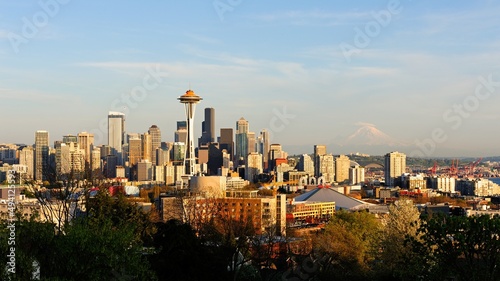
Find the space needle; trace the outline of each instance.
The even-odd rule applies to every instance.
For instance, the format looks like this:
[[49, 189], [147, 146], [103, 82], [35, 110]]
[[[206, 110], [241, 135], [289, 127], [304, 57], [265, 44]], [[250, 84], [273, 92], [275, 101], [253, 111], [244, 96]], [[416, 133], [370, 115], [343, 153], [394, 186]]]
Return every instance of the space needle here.
[[189, 176], [193, 176], [194, 174], [196, 161], [194, 151], [194, 138], [193, 121], [195, 113], [195, 108], [196, 104], [200, 102], [202, 98], [194, 93], [190, 88], [186, 93], [178, 98], [179, 101], [185, 105], [185, 108], [188, 134], [187, 134], [185, 163], [185, 174]]

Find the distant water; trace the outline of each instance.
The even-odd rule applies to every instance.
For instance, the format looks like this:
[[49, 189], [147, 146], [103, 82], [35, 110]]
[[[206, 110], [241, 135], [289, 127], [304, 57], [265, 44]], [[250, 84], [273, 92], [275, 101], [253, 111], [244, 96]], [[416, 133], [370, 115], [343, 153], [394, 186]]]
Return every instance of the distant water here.
[[495, 183], [500, 185], [500, 178], [490, 178], [488, 179]]

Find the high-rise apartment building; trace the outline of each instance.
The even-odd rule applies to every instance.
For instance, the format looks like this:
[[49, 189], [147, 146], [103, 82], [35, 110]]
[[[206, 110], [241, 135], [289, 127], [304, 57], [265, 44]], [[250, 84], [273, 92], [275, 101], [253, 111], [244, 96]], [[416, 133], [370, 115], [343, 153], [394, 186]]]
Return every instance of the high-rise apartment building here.
[[351, 166], [349, 169], [349, 178], [350, 184], [357, 185], [355, 184], [360, 184], [364, 183], [365, 179], [365, 171], [364, 167], [357, 165], [359, 166]]
[[34, 150], [32, 146], [26, 146], [20, 150], [19, 157], [19, 163], [20, 165], [24, 165], [27, 167], [26, 178], [27, 179], [34, 179], [34, 161], [35, 155]]
[[313, 176], [314, 174], [314, 162], [308, 154], [302, 154], [300, 157], [298, 165], [298, 170], [306, 172], [308, 175]]
[[385, 154], [385, 164], [384, 168], [385, 182], [386, 186], [392, 187], [400, 183], [401, 176], [406, 170], [406, 155], [397, 151], [393, 152]]
[[343, 182], [349, 179], [350, 160], [347, 156], [343, 155], [338, 155], [340, 156], [335, 159], [335, 181], [338, 182]]
[[247, 155], [245, 173], [245, 179], [251, 181], [249, 182], [254, 182], [257, 178], [257, 176], [263, 172], [262, 161], [262, 156], [261, 154], [256, 152], [252, 152]]
[[158, 147], [156, 150], [156, 163], [153, 163], [154, 165], [159, 166], [163, 166], [167, 165], [170, 161], [170, 150], [166, 148]]
[[80, 149], [83, 149], [85, 153], [85, 157], [86, 167], [90, 167], [91, 165], [92, 156], [91, 153], [93, 149], [94, 143], [94, 134], [89, 133], [85, 132], [80, 132], [78, 135], [78, 142]]
[[151, 161], [153, 165], [158, 165], [156, 164], [157, 162], [156, 157], [157, 157], [156, 153], [156, 149], [160, 147], [161, 147], [161, 132], [159, 128], [155, 125], [153, 125], [149, 128], [148, 132], [151, 137], [151, 154], [150, 152], [151, 157]]
[[125, 114], [120, 112], [109, 112], [108, 117], [108, 145], [110, 146], [112, 155], [116, 155], [118, 163], [121, 164], [122, 158], [122, 145], [124, 144], [125, 122]]
[[320, 176], [324, 178], [325, 182], [330, 183], [334, 182], [335, 178], [335, 163], [334, 156], [331, 154], [326, 154], [318, 156], [319, 160], [319, 162], [318, 160], [320, 166], [319, 171]]
[[57, 174], [59, 179], [63, 179], [68, 178], [70, 174], [76, 179], [84, 172], [85, 165], [84, 150], [80, 148], [78, 143], [74, 142], [62, 142], [56, 149], [56, 168]]
[[321, 176], [321, 173], [320, 168], [321, 170], [320, 156], [325, 155], [327, 154], [327, 150], [325, 145], [314, 145], [314, 157], [315, 167], [315, 171], [314, 175], [317, 177]]
[[278, 159], [286, 159], [287, 157], [287, 153], [282, 150], [282, 148], [281, 144], [272, 144], [269, 146], [268, 161], [268, 169], [272, 171], [277, 166], [276, 161]]
[[241, 158], [245, 159], [248, 154], [248, 141], [249, 123], [242, 116], [236, 123], [236, 131], [235, 136], [236, 140], [235, 149], [235, 158], [236, 162]]
[[101, 158], [101, 149], [97, 147], [94, 147], [91, 153], [91, 165], [92, 177], [100, 175], [101, 171], [102, 171]]
[[142, 161], [137, 164], [137, 180], [140, 181], [149, 181], [153, 180], [153, 171], [152, 164], [150, 161], [146, 160], [140, 160]]
[[38, 181], [48, 180], [49, 166], [49, 133], [46, 131], [39, 130], [41, 131], [36, 131], [35, 136], [35, 179]]
[[0, 160], [1, 162], [10, 164], [14, 164], [18, 162], [18, 146], [14, 144], [0, 144]]
[[129, 167], [133, 167], [134, 166], [142, 160], [143, 158], [142, 151], [143, 153], [142, 146], [142, 139], [138, 137], [131, 137], [133, 138], [129, 138], [128, 143], [129, 141], [128, 148], [128, 157]]

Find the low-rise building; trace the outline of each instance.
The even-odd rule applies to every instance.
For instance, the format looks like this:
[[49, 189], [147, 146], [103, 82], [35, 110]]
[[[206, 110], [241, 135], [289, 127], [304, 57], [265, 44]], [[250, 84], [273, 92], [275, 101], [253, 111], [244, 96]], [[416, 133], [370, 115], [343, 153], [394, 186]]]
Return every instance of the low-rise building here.
[[460, 192], [461, 195], [480, 196], [488, 196], [500, 194], [500, 185], [497, 184], [487, 179], [481, 178], [477, 178], [471, 179], [467, 178], [465, 179], [461, 179], [457, 180], [456, 186], [456, 190]]
[[[286, 231], [286, 196], [281, 194], [275, 196], [253, 197], [236, 197], [210, 198], [199, 196], [192, 194], [185, 194], [182, 196], [169, 196], [160, 198], [160, 208], [163, 221], [167, 221], [171, 219], [177, 219], [192, 224], [195, 228], [200, 223], [206, 222], [212, 219], [220, 223], [226, 223], [229, 221], [236, 221], [244, 223], [252, 223], [257, 234], [267, 233], [275, 235], [284, 235]], [[237, 193], [232, 195], [239, 195]]]

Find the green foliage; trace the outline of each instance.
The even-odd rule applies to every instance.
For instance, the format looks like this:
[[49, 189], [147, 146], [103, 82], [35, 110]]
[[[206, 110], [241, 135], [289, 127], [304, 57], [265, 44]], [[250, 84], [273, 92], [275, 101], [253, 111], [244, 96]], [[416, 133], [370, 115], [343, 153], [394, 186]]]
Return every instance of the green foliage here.
[[6, 257], [10, 252], [11, 247], [15, 247], [15, 256], [16, 270], [15, 274], [8, 274], [6, 266], [0, 266], [0, 280], [31, 280], [36, 268], [33, 262], [41, 260], [39, 259], [47, 250], [46, 245], [52, 242], [54, 234], [54, 224], [36, 222], [34, 217], [29, 218], [21, 217], [18, 213], [16, 222], [14, 222], [15, 228], [15, 244], [11, 245], [7, 242], [11, 231], [6, 227], [13, 225], [9, 222], [5, 221], [0, 223], [0, 260], [2, 265], [6, 264], [8, 260]]
[[[141, 237], [147, 232], [147, 217], [134, 206], [125, 201], [124, 198], [112, 198], [104, 194], [95, 198], [88, 207], [89, 213], [85, 216], [74, 219], [65, 226], [63, 232], [56, 231], [55, 224], [35, 221], [34, 219], [18, 218], [16, 225], [16, 274], [12, 280], [33, 280], [32, 274], [35, 270], [34, 262], [39, 265], [41, 280], [155, 280], [155, 277], [142, 253], [143, 249]], [[6, 255], [6, 243], [1, 243], [0, 248], [2, 255], [0, 259], [4, 263]], [[0, 235], [3, 241], [7, 234], [5, 223], [0, 226]], [[0, 267], [2, 280], [8, 280], [3, 267]]]
[[119, 194], [113, 197], [110, 196], [105, 188], [101, 188], [94, 198], [87, 198], [86, 203], [86, 216], [89, 224], [98, 226], [102, 222], [110, 221], [112, 227], [117, 228], [125, 226], [133, 228], [135, 233], [134, 240], [137, 241], [151, 239], [152, 235], [155, 231], [155, 226], [150, 221], [148, 215], [138, 208], [135, 204], [128, 202], [123, 194]]
[[153, 245], [159, 252], [149, 257], [151, 265], [160, 280], [223, 280], [230, 279], [227, 267], [230, 263], [230, 258], [233, 250], [218, 244], [208, 243], [203, 243], [195, 234], [192, 228], [188, 225], [175, 220], [171, 220], [166, 223], [159, 223], [157, 226], [158, 231], [154, 236]]
[[[500, 280], [500, 273], [499, 269], [500, 263], [500, 218], [496, 216], [492, 218], [488, 215], [466, 217], [456, 216], [435, 215], [428, 218], [420, 230], [422, 237], [421, 241], [411, 239], [413, 251], [421, 255], [418, 266], [420, 270], [414, 273], [428, 280], [441, 280], [445, 277], [455, 278], [455, 280]], [[416, 276], [408, 276], [409, 280]]]
[[319, 278], [329, 280], [362, 280], [370, 276], [372, 267], [379, 247], [379, 241], [381, 233], [381, 224], [372, 214], [365, 212], [350, 212], [341, 210], [335, 214], [325, 228], [324, 232], [318, 235], [314, 242], [315, 251], [327, 257], [329, 257], [324, 264]]
[[66, 280], [115, 280], [119, 277], [127, 277], [131, 280], [143, 280], [147, 278], [151, 279], [155, 276], [148, 270], [147, 265], [141, 254], [142, 246], [135, 238], [135, 226], [128, 224], [123, 224], [118, 227], [114, 227], [111, 218], [90, 222], [87, 217], [75, 221], [68, 227], [66, 235], [56, 235], [53, 245], [54, 250], [49, 252], [47, 258], [44, 263], [40, 263], [43, 276], [51, 278], [62, 278]]
[[383, 219], [384, 229], [381, 244], [380, 262], [378, 270], [387, 277], [397, 278], [404, 275], [408, 269], [408, 257], [413, 255], [412, 250], [405, 245], [405, 239], [419, 239], [417, 233], [421, 225], [420, 218], [420, 213], [411, 200], [399, 200], [389, 207], [389, 214]]

